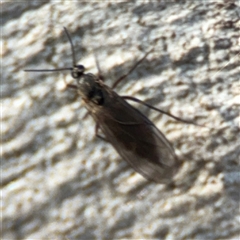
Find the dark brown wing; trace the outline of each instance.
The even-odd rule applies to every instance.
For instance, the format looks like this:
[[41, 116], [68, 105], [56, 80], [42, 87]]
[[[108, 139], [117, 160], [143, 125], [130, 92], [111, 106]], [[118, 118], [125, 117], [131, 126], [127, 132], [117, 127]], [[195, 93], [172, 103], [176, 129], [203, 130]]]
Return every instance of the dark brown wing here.
[[169, 182], [176, 171], [177, 167], [177, 160], [174, 151], [169, 142], [159, 130], [155, 126], [152, 122], [113, 91], [110, 93], [104, 93], [104, 104], [101, 106], [95, 106], [87, 107], [96, 121], [98, 122], [100, 127], [106, 138], [114, 147], [122, 158], [126, 160], [136, 171], [148, 179], [160, 183]]

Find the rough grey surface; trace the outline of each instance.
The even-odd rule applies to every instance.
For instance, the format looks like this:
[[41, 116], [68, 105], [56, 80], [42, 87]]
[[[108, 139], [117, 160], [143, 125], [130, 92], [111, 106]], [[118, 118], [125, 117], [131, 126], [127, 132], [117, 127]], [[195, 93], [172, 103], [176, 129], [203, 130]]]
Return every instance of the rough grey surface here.
[[[239, 187], [240, 183], [239, 168], [239, 121], [240, 83], [239, 54], [240, 50], [239, 33], [239, 19], [240, 13], [238, 1], [205, 1], [157, 2], [137, 1], [133, 3], [83, 3], [79, 1], [30, 1], [26, 2], [2, 2], [2, 80], [1, 84], [2, 112], [2, 156], [1, 171], [3, 203], [1, 207], [2, 215], [2, 239], [181, 239], [238, 239], [240, 231], [239, 222]], [[107, 84], [111, 84], [131, 67], [149, 48], [154, 47], [154, 52], [115, 90], [121, 94], [131, 95], [183, 118], [189, 118], [200, 124], [205, 124], [213, 129], [204, 128], [184, 124], [137, 105], [166, 135], [173, 145], [179, 158], [183, 164], [173, 186], [168, 186], [148, 182], [135, 172], [122, 160], [110, 145], [94, 137], [94, 121], [89, 117], [84, 118], [86, 112], [81, 101], [73, 91], [64, 89], [64, 80], [71, 81], [69, 74], [49, 73], [26, 73], [22, 70], [29, 68], [51, 68], [71, 66], [71, 55], [69, 45], [63, 31], [62, 26], [67, 27], [73, 39], [80, 62], [92, 73], [97, 73], [93, 53], [97, 54]]]

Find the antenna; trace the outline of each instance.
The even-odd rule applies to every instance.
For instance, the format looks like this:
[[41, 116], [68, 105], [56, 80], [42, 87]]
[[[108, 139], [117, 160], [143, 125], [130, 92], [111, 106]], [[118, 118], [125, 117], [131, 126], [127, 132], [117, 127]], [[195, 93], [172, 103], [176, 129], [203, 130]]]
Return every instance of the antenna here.
[[73, 66], [76, 66], [76, 60], [74, 46], [71, 39], [69, 32], [68, 32], [66, 27], [63, 27], [68, 39], [70, 43], [72, 54]]
[[23, 71], [28, 72], [55, 72], [69, 70], [67, 71], [71, 71], [74, 69], [72, 68], [76, 66], [76, 61], [74, 47], [69, 33], [68, 32], [66, 27], [63, 27], [64, 30], [70, 43], [72, 53], [73, 67], [65, 68], [49, 69], [26, 69]]

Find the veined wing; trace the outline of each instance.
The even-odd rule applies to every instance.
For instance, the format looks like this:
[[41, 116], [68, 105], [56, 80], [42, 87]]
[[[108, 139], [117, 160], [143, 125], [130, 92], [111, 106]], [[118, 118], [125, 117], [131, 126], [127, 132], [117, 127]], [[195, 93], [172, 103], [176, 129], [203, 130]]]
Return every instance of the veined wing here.
[[176, 171], [178, 166], [177, 159], [173, 149], [170, 143], [165, 137], [155, 126], [149, 119], [114, 92], [112, 92], [108, 100], [105, 96], [105, 101], [110, 101], [91, 113], [99, 125], [106, 138], [114, 147], [122, 158], [128, 162], [136, 171], [148, 179], [160, 183], [169, 182]]

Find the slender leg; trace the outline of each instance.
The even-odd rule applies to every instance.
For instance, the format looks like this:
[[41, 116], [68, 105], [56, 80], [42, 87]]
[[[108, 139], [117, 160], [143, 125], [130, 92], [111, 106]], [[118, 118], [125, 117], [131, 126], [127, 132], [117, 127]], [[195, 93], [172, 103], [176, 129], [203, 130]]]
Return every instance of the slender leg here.
[[[77, 90], [78, 86], [77, 88], [77, 85], [72, 84], [68, 84], [66, 83], [67, 88], [68, 88], [72, 89]], [[88, 111], [83, 117], [83, 119], [86, 119], [88, 117], [89, 113]], [[78, 98], [78, 95], [77, 96]]]
[[67, 89], [68, 88], [75, 89], [76, 90], [78, 88], [77, 85], [71, 84], [66, 84]]
[[153, 49], [152, 49], [146, 53], [131, 69], [124, 75], [122, 76], [117, 80], [116, 80], [112, 86], [112, 90], [113, 89], [123, 80], [139, 65], [148, 55], [151, 51], [152, 52]]
[[191, 120], [183, 119], [173, 115], [167, 112], [152, 106], [151, 105], [144, 102], [138, 99], [131, 96], [120, 96], [124, 99], [136, 102], [141, 104], [149, 108], [159, 112], [165, 114], [170, 117], [176, 120], [184, 123], [191, 124], [196, 126], [208, 128], [210, 129], [210, 128], [204, 125], [199, 124], [195, 123]]
[[73, 84], [68, 84], [65, 78], [63, 80], [67, 88], [78, 90], [76, 89], [78, 88], [77, 85]]
[[98, 133], [99, 127], [99, 123], [96, 123], [95, 128], [95, 133], [96, 137], [97, 137], [107, 142], [108, 142], [106, 138], [105, 138], [98, 134], [100, 133]]
[[94, 53], [95, 60], [98, 71], [98, 78], [103, 81], [104, 81], [104, 77], [103, 77], [99, 62], [99, 61], [96, 54]]

